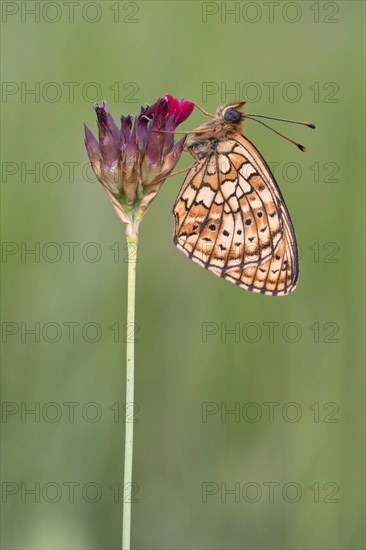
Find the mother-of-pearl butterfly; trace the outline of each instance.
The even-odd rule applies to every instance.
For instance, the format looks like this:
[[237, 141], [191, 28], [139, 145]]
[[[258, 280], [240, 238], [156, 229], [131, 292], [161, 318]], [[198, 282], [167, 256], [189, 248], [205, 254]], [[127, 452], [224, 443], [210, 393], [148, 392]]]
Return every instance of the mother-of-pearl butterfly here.
[[[221, 106], [212, 120], [193, 131], [193, 136], [187, 140], [186, 148], [197, 161], [187, 174], [174, 206], [175, 226], [174, 242], [188, 257], [216, 275], [248, 290], [274, 296], [286, 295], [295, 289], [299, 272], [297, 242], [291, 219], [284, 200], [273, 174], [258, 150], [243, 134], [242, 119], [260, 115], [246, 115], [243, 111], [244, 101]], [[302, 150], [306, 149], [299, 144], [294, 142]], [[313, 128], [313, 124], [301, 123]]]

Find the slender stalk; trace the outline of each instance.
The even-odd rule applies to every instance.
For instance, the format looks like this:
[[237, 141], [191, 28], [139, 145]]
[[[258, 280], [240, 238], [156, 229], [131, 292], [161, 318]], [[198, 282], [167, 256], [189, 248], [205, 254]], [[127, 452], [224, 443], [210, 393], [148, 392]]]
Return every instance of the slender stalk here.
[[[133, 450], [134, 405], [134, 344], [135, 310], [135, 293], [138, 235], [126, 235], [128, 251], [128, 277], [127, 300], [127, 336], [126, 340], [127, 344], [126, 361], [126, 406], [125, 439], [124, 474], [123, 497], [123, 514], [122, 537], [122, 550], [130, 550], [131, 530], [131, 512], [132, 478]], [[128, 421], [127, 411], [127, 407], [131, 405], [133, 413]], [[131, 327], [133, 327], [132, 338], [131, 335]]]

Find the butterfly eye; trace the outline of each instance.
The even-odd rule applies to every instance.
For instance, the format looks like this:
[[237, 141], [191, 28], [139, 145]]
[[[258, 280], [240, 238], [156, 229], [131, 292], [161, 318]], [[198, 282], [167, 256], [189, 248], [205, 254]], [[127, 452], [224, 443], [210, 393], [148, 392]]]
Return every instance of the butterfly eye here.
[[224, 120], [228, 122], [233, 122], [235, 123], [240, 122], [242, 116], [240, 112], [234, 109], [228, 109], [224, 114]]

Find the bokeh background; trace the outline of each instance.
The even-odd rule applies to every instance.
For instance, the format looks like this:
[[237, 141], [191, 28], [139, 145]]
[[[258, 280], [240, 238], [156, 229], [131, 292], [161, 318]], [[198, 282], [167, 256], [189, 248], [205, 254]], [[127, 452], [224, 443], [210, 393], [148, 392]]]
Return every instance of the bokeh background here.
[[[275, 126], [309, 147], [306, 154], [250, 121], [245, 130], [273, 167], [291, 213], [302, 252], [300, 282], [293, 296], [278, 299], [251, 294], [219, 279], [192, 263], [173, 246], [171, 208], [184, 177], [168, 179], [142, 224], [138, 268], [136, 368], [136, 404], [132, 547], [138, 549], [364, 549], [364, 424], [363, 317], [364, 81], [364, 2], [346, 0], [334, 2], [226, 2], [154, 1], [124, 2], [2, 2], [2, 52], [3, 282], [2, 548], [7, 549], [115, 549], [120, 547], [124, 417], [124, 336], [127, 267], [123, 228], [102, 189], [88, 169], [83, 140], [83, 122], [96, 129], [93, 103], [105, 98], [114, 117], [131, 112], [167, 93], [187, 97], [212, 111], [225, 100], [248, 99], [248, 112], [315, 121], [317, 131], [279, 123]], [[206, 120], [196, 111], [181, 129], [190, 129]], [[190, 156], [183, 154], [178, 169], [191, 164]]]

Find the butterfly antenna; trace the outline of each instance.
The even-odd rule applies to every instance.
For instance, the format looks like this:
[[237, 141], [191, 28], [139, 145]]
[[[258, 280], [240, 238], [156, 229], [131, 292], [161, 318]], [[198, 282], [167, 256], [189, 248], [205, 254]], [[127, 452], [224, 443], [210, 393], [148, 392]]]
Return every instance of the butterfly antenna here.
[[315, 124], [309, 122], [293, 120], [280, 118], [256, 114], [251, 114], [246, 116], [261, 118], [272, 120], [285, 122], [302, 125], [306, 126], [312, 129], [316, 128]]
[[194, 106], [201, 112], [205, 115], [211, 117], [212, 119], [215, 115], [212, 114], [206, 111], [201, 107], [198, 104], [194, 103]]
[[297, 146], [302, 152], [306, 152], [306, 147], [299, 143], [284, 135], [265, 123], [250, 116], [246, 115], [245, 119], [246, 118], [250, 119], [264, 126], [272, 131], [281, 137]]

